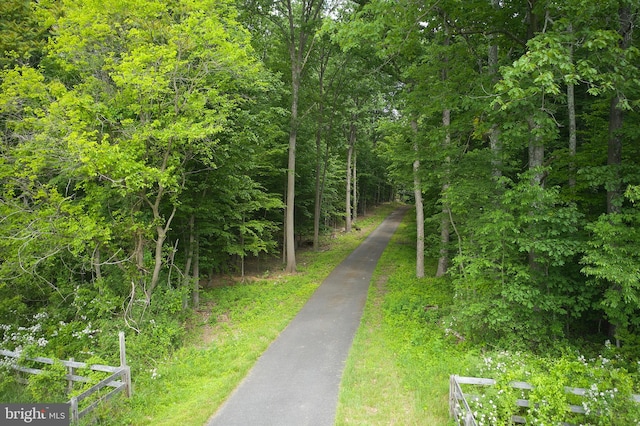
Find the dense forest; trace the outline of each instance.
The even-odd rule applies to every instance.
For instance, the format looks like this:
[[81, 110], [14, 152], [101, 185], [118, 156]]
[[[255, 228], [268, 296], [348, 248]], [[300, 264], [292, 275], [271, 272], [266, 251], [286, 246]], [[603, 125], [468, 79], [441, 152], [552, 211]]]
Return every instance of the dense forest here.
[[633, 31], [640, 21], [640, 5], [635, 0], [398, 0], [331, 1], [327, 0], [4, 0], [0, 12], [0, 348], [33, 347], [56, 356], [75, 356], [91, 347], [112, 345], [105, 331], [124, 326], [142, 336], [139, 344], [171, 346], [179, 340], [182, 318], [199, 304], [200, 288], [219, 273], [244, 274], [246, 264], [271, 259], [288, 273], [296, 273], [296, 251], [305, 245], [319, 251], [322, 237], [349, 231], [372, 206], [397, 199], [415, 205], [416, 277], [425, 276], [424, 258], [439, 258], [436, 275], [452, 284], [454, 309], [448, 326], [475, 343], [518, 342], [532, 351], [558, 340], [612, 341], [626, 357], [637, 359], [640, 340], [640, 37]]

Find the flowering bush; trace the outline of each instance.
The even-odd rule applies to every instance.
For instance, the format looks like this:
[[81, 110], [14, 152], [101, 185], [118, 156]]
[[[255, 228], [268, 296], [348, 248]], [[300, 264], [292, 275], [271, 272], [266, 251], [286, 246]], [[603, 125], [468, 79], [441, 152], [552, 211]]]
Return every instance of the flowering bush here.
[[[634, 380], [637, 376], [637, 371], [630, 372], [620, 367], [610, 358], [600, 356], [590, 359], [578, 354], [570, 354], [555, 358], [538, 357], [524, 353], [503, 351], [484, 356], [479, 372], [483, 377], [495, 378], [496, 386], [479, 388], [473, 392], [481, 391], [480, 395], [469, 400], [470, 406], [479, 425], [511, 424], [513, 416], [519, 416], [525, 419], [528, 425], [557, 425], [567, 422], [574, 424], [595, 426], [640, 425], [640, 403], [634, 402], [631, 397], [637, 385]], [[584, 395], [578, 395], [566, 392], [564, 387], [584, 388]], [[511, 383], [515, 381], [526, 382], [531, 385], [531, 389], [514, 388]], [[585, 413], [572, 413], [569, 409], [570, 405], [581, 407]]]
[[26, 320], [27, 326], [21, 326], [10, 324], [0, 324], [0, 348], [15, 351], [19, 353], [27, 349], [32, 350], [38, 355], [51, 354], [58, 358], [73, 357], [84, 354], [92, 355], [91, 350], [95, 345], [94, 340], [101, 330], [90, 320], [85, 316], [81, 316], [77, 319], [68, 322], [42, 311], [34, 315]]

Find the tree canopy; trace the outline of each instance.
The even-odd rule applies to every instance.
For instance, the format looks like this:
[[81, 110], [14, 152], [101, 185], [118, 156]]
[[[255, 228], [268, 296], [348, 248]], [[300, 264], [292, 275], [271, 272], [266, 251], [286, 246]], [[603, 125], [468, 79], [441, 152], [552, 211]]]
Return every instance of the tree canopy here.
[[322, 237], [350, 229], [370, 206], [395, 199], [416, 204], [416, 275], [424, 276], [424, 259], [438, 259], [438, 275], [452, 283], [457, 314], [451, 316], [452, 326], [484, 343], [518, 336], [534, 348], [556, 339], [588, 336], [596, 332], [629, 345], [640, 332], [640, 144], [640, 94], [639, 6], [630, 0], [585, 1], [442, 0], [425, 2], [373, 0], [359, 2], [186, 0], [8, 1], [0, 6], [0, 320], [19, 328], [42, 312], [53, 312], [60, 321], [119, 318], [139, 333], [154, 318], [197, 307], [200, 286], [216, 273], [244, 273], [245, 262], [264, 256], [283, 259], [286, 272], [296, 273], [296, 250], [306, 243], [319, 250]]

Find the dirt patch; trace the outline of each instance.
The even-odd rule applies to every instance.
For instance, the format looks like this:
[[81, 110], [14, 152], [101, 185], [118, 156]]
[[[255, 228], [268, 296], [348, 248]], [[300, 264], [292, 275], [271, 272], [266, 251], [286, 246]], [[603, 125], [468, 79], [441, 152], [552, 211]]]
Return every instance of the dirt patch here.
[[389, 280], [389, 276], [387, 275], [382, 275], [377, 278], [375, 282], [377, 290], [381, 292], [385, 292], [386, 290], [386, 284]]
[[380, 275], [375, 281], [375, 285], [379, 295], [382, 300], [383, 296], [387, 293], [387, 283], [389, 279], [389, 275]]
[[215, 340], [216, 334], [214, 328], [211, 324], [204, 324], [200, 332], [200, 343], [201, 347], [207, 347]]
[[215, 338], [215, 327], [210, 322], [214, 305], [215, 307], [215, 302], [207, 302], [194, 311], [194, 316], [187, 322], [186, 328], [191, 336], [189, 340], [193, 339], [193, 343], [196, 347], [203, 348], [207, 347]]

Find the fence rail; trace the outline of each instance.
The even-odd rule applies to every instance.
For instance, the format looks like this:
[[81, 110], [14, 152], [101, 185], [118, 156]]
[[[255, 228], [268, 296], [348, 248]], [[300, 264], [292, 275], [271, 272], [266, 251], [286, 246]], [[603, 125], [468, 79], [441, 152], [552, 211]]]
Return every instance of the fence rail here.
[[[477, 424], [467, 398], [472, 400], [476, 397], [464, 393], [461, 387], [461, 384], [481, 386], [492, 386], [496, 384], [495, 379], [470, 377], [450, 375], [450, 393], [449, 397], [450, 411], [451, 416], [455, 419], [458, 425], [467, 426], [477, 426]], [[531, 390], [535, 388], [527, 382], [513, 381], [508, 384], [514, 389]], [[565, 393], [581, 396], [587, 395], [587, 389], [574, 387], [565, 387]], [[571, 413], [582, 414], [587, 414], [584, 406], [571, 404], [567, 407]], [[527, 399], [518, 399], [514, 402], [518, 407], [527, 408], [531, 406], [531, 402]], [[526, 423], [525, 417], [514, 415], [511, 420], [515, 423], [522, 424]], [[640, 395], [634, 394], [630, 398], [637, 403], [640, 403]], [[568, 423], [564, 423], [565, 426], [573, 426]]]
[[[124, 333], [120, 331], [119, 335], [120, 355], [120, 367], [97, 364], [91, 365], [73, 360], [57, 360], [42, 357], [24, 358], [26, 360], [43, 364], [52, 365], [57, 362], [68, 368], [69, 373], [65, 375], [71, 389], [74, 382], [89, 383], [92, 379], [74, 373], [76, 369], [87, 369], [111, 374], [80, 394], [71, 398], [68, 402], [70, 406], [72, 422], [76, 422], [95, 408], [101, 403], [111, 399], [117, 394], [124, 391], [127, 397], [131, 397], [132, 392], [130, 367], [126, 364], [126, 353]], [[81, 402], [105, 387], [114, 388], [80, 411], [78, 406]], [[14, 363], [11, 367], [17, 371], [29, 374], [42, 374], [45, 370], [21, 366]], [[0, 356], [16, 359], [20, 359], [20, 354], [16, 352], [0, 349]]]

